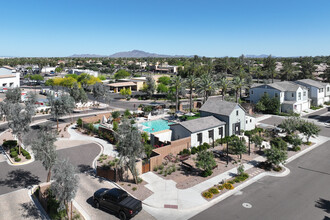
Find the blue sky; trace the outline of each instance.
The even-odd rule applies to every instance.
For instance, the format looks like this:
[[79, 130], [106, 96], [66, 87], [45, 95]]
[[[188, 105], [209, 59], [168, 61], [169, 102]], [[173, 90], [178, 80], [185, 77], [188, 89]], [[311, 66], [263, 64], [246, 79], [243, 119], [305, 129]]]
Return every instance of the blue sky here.
[[267, 0], [220, 0], [216, 1], [206, 0], [99, 0], [89, 1], [79, 0], [24, 0], [20, 1], [14, 0], [9, 1], [3, 0], [1, 4], [1, 11], [0, 56], [68, 56], [74, 54], [97, 54], [108, 55], [118, 52], [136, 49], [163, 54], [176, 55], [223, 56], [238, 56], [242, 54], [271, 54], [277, 56], [305, 56], [330, 55], [330, 0], [279, 0], [275, 1]]

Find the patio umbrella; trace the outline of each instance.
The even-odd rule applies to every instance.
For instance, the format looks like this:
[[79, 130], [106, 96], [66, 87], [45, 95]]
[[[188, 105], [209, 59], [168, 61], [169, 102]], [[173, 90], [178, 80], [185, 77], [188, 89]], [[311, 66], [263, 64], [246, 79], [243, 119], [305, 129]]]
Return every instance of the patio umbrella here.
[[102, 120], [102, 124], [107, 123], [107, 119], [103, 114]]

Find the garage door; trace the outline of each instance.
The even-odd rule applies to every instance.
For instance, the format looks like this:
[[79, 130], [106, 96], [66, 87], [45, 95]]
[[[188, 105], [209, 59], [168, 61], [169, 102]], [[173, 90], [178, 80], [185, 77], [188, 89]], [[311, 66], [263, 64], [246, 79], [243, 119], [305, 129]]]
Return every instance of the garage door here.
[[309, 103], [307, 102], [303, 103], [302, 104], [302, 111], [309, 109]]

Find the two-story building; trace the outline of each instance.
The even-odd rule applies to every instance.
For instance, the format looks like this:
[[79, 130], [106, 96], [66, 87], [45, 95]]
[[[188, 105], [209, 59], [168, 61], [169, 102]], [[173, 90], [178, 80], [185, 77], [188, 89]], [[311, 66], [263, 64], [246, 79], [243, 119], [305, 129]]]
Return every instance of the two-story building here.
[[280, 99], [281, 109], [279, 109], [283, 112], [292, 112], [299, 113], [310, 108], [310, 100], [308, 97], [308, 89], [305, 87], [296, 83], [287, 81], [279, 82], [269, 84], [257, 85], [250, 89], [250, 103], [257, 104], [260, 99], [264, 94], [268, 94], [272, 98], [274, 97]]
[[20, 87], [20, 72], [16, 71], [15, 68], [13, 68], [9, 66], [2, 66], [4, 67], [0, 67], [0, 87], [2, 87], [4, 89], [9, 88]]
[[299, 80], [295, 81], [296, 83], [304, 86], [307, 88], [308, 88], [308, 96], [312, 101], [312, 105], [317, 106], [322, 105], [325, 103], [323, 102], [329, 101], [330, 91], [330, 85], [326, 83], [324, 83], [310, 79], [301, 79], [303, 80]]
[[[200, 113], [201, 117], [213, 116], [218, 119], [225, 122], [226, 123], [225, 134], [226, 136], [230, 136], [234, 134], [240, 134], [241, 130], [246, 130], [245, 123], [247, 118], [246, 117], [246, 112], [244, 108], [237, 103], [230, 102], [222, 100], [222, 97], [218, 96], [214, 96], [216, 97], [210, 97], [204, 104], [200, 109]], [[248, 127], [253, 127], [252, 125]], [[251, 123], [253, 122], [251, 119]], [[250, 118], [249, 121], [250, 123]]]

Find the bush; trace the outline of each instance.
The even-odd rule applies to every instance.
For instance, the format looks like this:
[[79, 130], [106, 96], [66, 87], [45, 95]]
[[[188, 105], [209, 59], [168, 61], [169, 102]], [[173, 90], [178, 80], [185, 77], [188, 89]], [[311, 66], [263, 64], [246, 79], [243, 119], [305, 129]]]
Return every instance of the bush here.
[[10, 155], [12, 158], [16, 158], [18, 155], [19, 154], [15, 151], [12, 151], [10, 154]]
[[15, 158], [15, 162], [17, 162], [21, 161], [21, 158], [19, 158], [16, 156]]
[[223, 185], [219, 185], [217, 186], [218, 190], [223, 190], [224, 188], [224, 186]]
[[198, 151], [199, 150], [195, 147], [192, 147], [191, 150], [191, 154], [193, 154], [193, 155], [197, 153]]
[[229, 190], [235, 189], [234, 188], [234, 186], [230, 183], [228, 182], [223, 184], [224, 188], [228, 189]]
[[209, 149], [211, 147], [210, 144], [209, 144], [205, 142], [206, 143], [203, 143], [204, 148]]
[[190, 155], [192, 153], [188, 150], [190, 149], [183, 149], [183, 152], [182, 150], [183, 155]]
[[143, 182], [143, 179], [139, 177], [137, 177], [137, 183], [139, 184]]
[[78, 127], [82, 127], [83, 123], [82, 119], [80, 117], [77, 121], [77, 123]]
[[132, 190], [135, 191], [138, 189], [135, 187], [133, 187]]
[[229, 184], [234, 184], [236, 182], [233, 180], [228, 181]]
[[293, 140], [293, 137], [290, 135], [288, 135], [284, 137], [283, 140], [291, 144], [292, 144]]
[[213, 194], [219, 194], [219, 190], [217, 188], [213, 187], [211, 188], [207, 191]]
[[153, 169], [154, 172], [157, 172], [158, 168], [158, 166], [155, 166]]
[[296, 152], [301, 150], [301, 149], [298, 145], [297, 147], [293, 147], [292, 150]]
[[202, 177], [206, 177], [211, 176], [213, 172], [211, 171], [213, 170], [204, 170], [201, 175]]
[[24, 157], [28, 155], [30, 154], [26, 151], [27, 150], [22, 149], [21, 148], [21, 152]]
[[158, 169], [161, 170], [163, 170], [164, 166], [162, 163], [161, 165], [159, 165]]
[[276, 167], [274, 167], [273, 170], [277, 172], [281, 171], [282, 169], [282, 167], [278, 166]]
[[202, 196], [209, 199], [213, 197], [213, 194], [209, 192], [205, 192], [201, 195], [204, 195]]
[[29, 154], [24, 157], [27, 159], [31, 159], [31, 155]]

